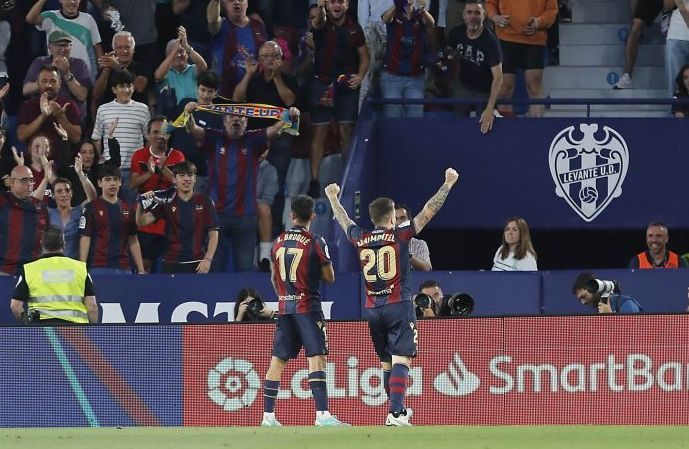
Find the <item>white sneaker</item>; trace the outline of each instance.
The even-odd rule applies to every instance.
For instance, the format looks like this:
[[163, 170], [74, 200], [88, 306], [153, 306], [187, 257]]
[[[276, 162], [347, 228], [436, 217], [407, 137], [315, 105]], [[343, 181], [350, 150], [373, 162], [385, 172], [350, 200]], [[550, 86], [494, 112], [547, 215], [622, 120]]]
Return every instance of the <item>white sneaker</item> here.
[[347, 423], [341, 421], [335, 416], [328, 413], [328, 414], [317, 415], [315, 421], [315, 426], [334, 427], [351, 427], [351, 425]]
[[634, 85], [633, 81], [631, 77], [628, 73], [624, 73], [623, 75], [613, 87], [613, 89], [633, 89]]
[[413, 414], [412, 408], [406, 408], [396, 416], [392, 413], [388, 413], [385, 425], [389, 426], [408, 427], [413, 425], [409, 422]]
[[274, 413], [266, 413], [264, 412], [262, 421], [260, 425], [262, 427], [282, 427], [282, 425], [275, 417]]

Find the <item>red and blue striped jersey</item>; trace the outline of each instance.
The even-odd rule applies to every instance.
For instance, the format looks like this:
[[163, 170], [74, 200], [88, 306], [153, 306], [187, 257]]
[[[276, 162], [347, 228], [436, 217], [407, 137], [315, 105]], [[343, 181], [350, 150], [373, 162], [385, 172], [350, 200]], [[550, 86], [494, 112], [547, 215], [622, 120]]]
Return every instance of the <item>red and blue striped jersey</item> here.
[[43, 232], [50, 222], [47, 210], [44, 202], [31, 197], [25, 200], [20, 200], [10, 192], [0, 192], [0, 199], [0, 243], [0, 271], [12, 275], [16, 274], [23, 264], [34, 260], [40, 256], [41, 250], [40, 238]]
[[380, 307], [389, 304], [411, 300], [411, 274], [409, 256], [409, 244], [411, 239], [416, 233], [413, 226], [410, 222], [405, 222], [402, 226], [392, 229], [377, 228], [372, 231], [365, 230], [357, 225], [350, 226], [347, 230], [348, 239], [357, 249], [364, 277], [366, 292], [366, 308]]
[[427, 35], [427, 31], [419, 11], [414, 11], [410, 19], [406, 18], [406, 13], [397, 13], [391, 22], [386, 24], [387, 32], [387, 40], [386, 53], [384, 59], [384, 68], [391, 73], [402, 76], [418, 76], [424, 74], [425, 61], [430, 51]]
[[282, 233], [277, 237], [271, 250], [271, 261], [273, 265], [272, 279], [275, 287], [279, 302], [279, 315], [322, 312], [320, 292], [321, 267], [331, 264], [327, 244], [322, 237], [311, 233], [303, 227], [294, 227]]
[[328, 19], [323, 28], [313, 31], [313, 37], [315, 46], [314, 63], [314, 71], [315, 77], [322, 81], [332, 82], [341, 74], [355, 74], [359, 72], [359, 59], [358, 48], [365, 45], [365, 38], [361, 27], [352, 17], [347, 17], [344, 23], [338, 26]]
[[203, 260], [206, 252], [208, 232], [219, 228], [217, 212], [211, 199], [201, 193], [196, 193], [187, 202], [177, 195], [168, 203], [153, 209], [153, 214], [159, 219], [165, 219], [165, 227], [168, 245], [163, 257], [165, 263], [177, 263]]
[[87, 262], [88, 268], [113, 268], [127, 270], [131, 270], [128, 248], [128, 240], [130, 235], [136, 235], [137, 229], [134, 211], [126, 201], [119, 200], [113, 204], [99, 197], [84, 206], [79, 224], [80, 236], [89, 236], [91, 240]]
[[268, 146], [267, 132], [264, 130], [248, 131], [238, 139], [229, 139], [223, 130], [206, 130], [207, 135], [213, 140], [212, 152], [209, 156], [208, 166], [209, 170], [209, 195], [215, 204], [219, 216], [248, 216], [256, 214], [256, 183], [260, 155], [265, 152]]

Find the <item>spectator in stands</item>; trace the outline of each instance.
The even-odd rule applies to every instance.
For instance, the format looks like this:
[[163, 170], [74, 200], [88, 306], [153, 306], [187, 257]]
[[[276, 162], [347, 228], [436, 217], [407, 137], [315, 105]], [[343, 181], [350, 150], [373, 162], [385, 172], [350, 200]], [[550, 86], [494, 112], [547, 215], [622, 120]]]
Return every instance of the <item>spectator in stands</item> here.
[[[46, 191], [45, 187], [51, 185], [55, 178], [52, 162], [51, 145], [47, 138], [41, 134], [36, 134], [29, 140], [28, 147], [28, 156], [25, 158], [23, 153], [18, 153], [13, 150], [14, 159], [18, 166], [25, 165], [30, 169], [36, 185], [43, 189], [45, 195], [43, 199], [47, 201], [52, 196], [52, 192], [49, 188]], [[66, 140], [60, 139], [60, 143], [55, 152], [70, 155], [69, 146]], [[64, 136], [64, 130], [60, 129], [60, 134]], [[39, 190], [38, 187], [35, 191]]]
[[224, 19], [220, 17], [220, 0], [213, 0], [208, 5], [208, 23], [210, 34], [214, 36], [212, 42], [213, 63], [211, 65], [222, 81], [220, 94], [227, 97], [231, 97], [235, 87], [243, 78], [248, 60], [255, 59], [262, 44], [268, 40], [268, 34], [264, 23], [258, 19], [247, 15], [248, 0], [222, 0], [227, 15]]
[[6, 52], [10, 42], [11, 36], [11, 26], [9, 21], [11, 12], [16, 6], [15, 0], [9, 0], [11, 1], [6, 1], [0, 4], [0, 85], [7, 82], [9, 78], [9, 73], [6, 61]]
[[279, 187], [277, 170], [267, 159], [262, 156], [258, 171], [257, 180], [257, 211], [258, 233], [259, 246], [258, 249], [258, 270], [264, 272], [270, 272], [270, 251], [272, 246], [273, 236], [273, 216], [272, 209]]
[[636, 314], [641, 313], [643, 309], [635, 299], [627, 295], [623, 295], [618, 291], [614, 291], [608, 295], [604, 296], [597, 292], [598, 290], [591, 285], [595, 278], [594, 274], [589, 272], [583, 272], [577, 276], [573, 285], [572, 291], [582, 304], [590, 306], [595, 308], [599, 314]]
[[531, 239], [528, 224], [522, 217], [511, 217], [505, 223], [503, 235], [502, 244], [497, 250], [493, 260], [492, 271], [537, 271], [537, 257]]
[[[207, 65], [203, 57], [190, 46], [187, 40], [186, 28], [180, 26], [178, 30], [178, 37], [168, 42], [166, 49], [166, 57], [155, 72], [155, 79], [163, 88], [167, 88], [167, 93], [171, 98], [171, 106], [173, 107], [180, 103], [184, 98], [192, 98], [195, 96], [197, 87], [197, 75], [207, 69]], [[159, 109], [166, 111], [166, 108], [161, 108], [159, 103]], [[188, 60], [192, 61], [191, 65]]]
[[110, 164], [105, 164], [100, 167], [98, 177], [98, 184], [102, 191], [102, 195], [86, 205], [83, 210], [79, 225], [80, 235], [79, 259], [87, 263], [92, 274], [131, 274], [130, 256], [130, 253], [138, 273], [145, 274], [140, 247], [137, 237], [135, 214], [128, 203], [118, 198], [121, 182], [120, 169]]
[[[209, 191], [218, 211], [220, 222], [220, 243], [216, 263], [216, 271], [225, 271], [230, 243], [232, 247], [232, 258], [235, 271], [247, 271], [252, 269], [257, 236], [256, 197], [256, 178], [260, 157], [267, 149], [268, 141], [276, 137], [281, 131], [285, 124], [279, 121], [265, 129], [246, 132], [247, 118], [237, 115], [225, 115], [224, 120], [224, 130], [205, 129], [196, 125], [194, 118], [191, 114], [185, 128], [198, 140], [207, 140], [212, 147], [209, 164], [210, 170]], [[194, 101], [185, 106], [185, 112], [192, 113], [198, 106]], [[298, 118], [299, 110], [291, 107], [289, 112], [293, 120]]]
[[[173, 148], [168, 148], [169, 135], [167, 120], [162, 116], [155, 116], [148, 123], [148, 145], [139, 149], [132, 155], [130, 168], [131, 172], [130, 189], [141, 194], [151, 191], [164, 190], [173, 185], [174, 175], [171, 167], [185, 160], [183, 153]], [[137, 235], [141, 249], [144, 267], [147, 274], [157, 271], [156, 260], [162, 255], [165, 245], [165, 220], [159, 220], [154, 223], [139, 228]]]
[[[413, 8], [414, 0], [399, 0], [384, 12], [382, 19], [387, 28], [387, 40], [382, 72], [380, 76], [382, 96], [388, 98], [424, 99], [425, 67], [433, 55], [428, 38], [428, 29], [432, 27], [434, 23], [432, 16], [424, 9], [428, 0], [422, 0], [418, 2], [419, 9]], [[384, 106], [386, 117], [423, 117], [423, 105], [390, 104]]]
[[34, 183], [33, 175], [27, 166], [17, 166], [12, 169], [10, 176], [10, 192], [0, 192], [0, 248], [4, 248], [0, 255], [0, 275], [15, 275], [22, 265], [35, 259], [40, 253], [40, 236], [49, 224], [48, 212], [42, 200], [32, 195]]
[[616, 84], [613, 85], [613, 89], [634, 89], [634, 84], [632, 78], [633, 71], [636, 61], [640, 39], [645, 25], [650, 26], [663, 8], [664, 0], [636, 0], [636, 5], [632, 13], [632, 22], [626, 39], [624, 57], [625, 55], [624, 72]]
[[[207, 155], [211, 150], [204, 150], [204, 143], [195, 139], [183, 129], [174, 129], [170, 142], [173, 147], [182, 151], [187, 160], [194, 163], [197, 170], [195, 178], [196, 191], [207, 193], [208, 173]], [[195, 101], [198, 105], [205, 106], [212, 104], [217, 95], [220, 84], [218, 77], [214, 72], [208, 70], [197, 75], [197, 87]], [[205, 129], [223, 130], [223, 115], [196, 109], [193, 113], [197, 125]], [[181, 101], [177, 111], [170, 118], [176, 118], [183, 110], [187, 103], [194, 101], [194, 97]]]
[[667, 246], [669, 240], [668, 229], [664, 223], [658, 222], [653, 222], [648, 225], [646, 232], [646, 241], [648, 249], [638, 254], [630, 259], [629, 268], [634, 269], [673, 268], [686, 268], [688, 263], [676, 253], [668, 249]]
[[115, 96], [114, 100], [99, 107], [97, 112], [91, 137], [99, 151], [106, 160], [110, 158], [109, 139], [104, 139], [105, 131], [115, 119], [119, 119], [118, 125], [113, 136], [118, 140], [120, 147], [120, 154], [122, 170], [120, 179], [125, 186], [129, 187], [131, 160], [133, 153], [143, 146], [150, 117], [149, 109], [145, 104], [132, 100], [134, 89], [134, 77], [128, 70], [117, 70], [110, 76], [112, 84], [111, 89]]
[[[0, 126], [0, 176], [2, 180], [2, 184], [5, 189], [9, 189], [10, 181], [10, 171], [15, 165], [10, 152], [11, 148], [9, 144], [7, 144], [7, 132], [6, 127]], [[0, 191], [4, 191], [1, 188]]]
[[311, 151], [311, 181], [308, 194], [315, 198], [319, 197], [321, 189], [318, 180], [319, 171], [324, 152], [324, 144], [329, 124], [333, 117], [338, 122], [342, 150], [347, 152], [358, 113], [358, 102], [360, 85], [367, 72], [369, 64], [369, 56], [362, 28], [357, 24], [355, 19], [347, 15], [348, 0], [318, 0], [319, 9], [313, 24], [315, 49], [314, 68], [315, 79], [311, 80], [309, 103], [311, 110], [311, 121], [313, 125], [313, 135]]
[[301, 89], [302, 85], [308, 85], [309, 81], [313, 78], [313, 65], [315, 53], [315, 45], [312, 25], [317, 16], [319, 8], [319, 4], [311, 4], [308, 10], [308, 27], [303, 33], [299, 40], [297, 51], [297, 55], [294, 61], [294, 73], [297, 77], [300, 88], [299, 98], [302, 97]]
[[671, 95], [674, 91], [674, 81], [682, 66], [689, 63], [689, 0], [673, 0], [676, 8], [672, 13], [668, 30], [665, 49], [665, 62], [668, 90]]
[[[517, 69], [523, 69], [528, 94], [531, 99], [544, 98], [543, 83], [544, 56], [547, 37], [546, 31], [554, 22], [558, 11], [557, 0], [533, 0], [526, 2], [522, 0], [487, 0], [486, 9], [488, 17], [495, 23], [497, 34], [501, 44], [503, 59], [503, 83], [500, 96], [504, 98], [512, 98], [516, 79], [515, 74]], [[529, 109], [529, 115], [533, 117], [542, 117], [545, 109], [543, 104], [530, 104]], [[512, 114], [512, 106], [504, 106], [505, 113]]]
[[95, 323], [99, 322], [99, 312], [92, 280], [84, 264], [68, 258], [63, 254], [65, 238], [63, 233], [59, 227], [50, 225], [41, 237], [42, 257], [22, 266], [18, 281], [10, 303], [10, 307], [15, 318], [24, 324], [37, 324], [36, 319], [43, 325], [80, 324]]
[[386, 52], [387, 42], [387, 33], [386, 24], [383, 18], [384, 13], [392, 6], [394, 8], [397, 2], [369, 0], [358, 0], [357, 16], [359, 25], [362, 27], [370, 58], [369, 69], [361, 84], [359, 100], [360, 106], [367, 96], [379, 97], [379, 89], [381, 88], [380, 77]]
[[[254, 288], [243, 288], [238, 293], [235, 299], [234, 316], [234, 321], [239, 322], [253, 322], [270, 321], [275, 319], [278, 313], [265, 303], [262, 298]], [[258, 305], [251, 307], [250, 304], [256, 302], [260, 303], [260, 310]]]
[[[136, 216], [137, 224], [142, 227], [150, 226], [157, 220], [165, 222], [165, 234], [167, 238], [167, 245], [163, 258], [163, 273], [197, 273], [204, 274], [209, 272], [218, 245], [218, 219], [214, 204], [206, 195], [194, 192], [195, 176], [195, 165], [188, 161], [184, 161], [173, 166], [175, 191], [162, 197], [163, 203], [158, 203], [159, 198], [154, 198], [164, 193], [150, 191], [142, 195], [143, 199], [137, 206]], [[143, 208], [142, 203], [148, 207]]]
[[45, 135], [53, 146], [57, 146], [59, 139], [55, 124], [62, 126], [66, 130], [70, 143], [77, 143], [81, 138], [80, 112], [78, 106], [65, 98], [58, 96], [61, 86], [61, 79], [60, 70], [54, 66], [45, 66], [40, 69], [38, 74], [39, 96], [27, 100], [22, 103], [18, 115], [17, 137], [20, 141], [27, 142], [34, 134], [41, 133]]
[[48, 37], [53, 31], [60, 30], [75, 38], [72, 42], [71, 56], [83, 61], [88, 68], [91, 78], [95, 77], [96, 69], [91, 62], [89, 51], [93, 50], [96, 59], [103, 55], [101, 44], [101, 39], [96, 22], [90, 14], [79, 11], [80, 0], [60, 0], [60, 10], [41, 11], [48, 0], [37, 0], [26, 16], [26, 21], [45, 32]]
[[211, 36], [209, 30], [207, 16], [208, 4], [212, 1], [217, 0], [173, 0], [172, 5], [173, 13], [179, 16], [180, 25], [185, 27], [187, 31], [189, 44], [196, 50], [206, 62], [212, 62], [212, 55], [210, 46]]
[[[676, 88], [673, 98], [676, 99], [682, 99], [686, 100], [689, 99], [689, 64], [685, 64], [677, 75], [675, 80]], [[673, 104], [671, 111], [673, 116], [678, 118], [689, 117], [689, 104]]]
[[[259, 48], [259, 61], [248, 60], [244, 77], [234, 89], [233, 98], [234, 102], [244, 102], [264, 104], [286, 108], [294, 106], [296, 100], [297, 82], [293, 76], [283, 72], [283, 53], [279, 45], [273, 41], [268, 41]], [[284, 207], [284, 197], [285, 181], [290, 161], [290, 150], [292, 146], [293, 138], [288, 134], [283, 134], [272, 140], [268, 160], [277, 171], [278, 179], [278, 189], [273, 211], [276, 216], [280, 216]], [[271, 124], [271, 120], [255, 118], [248, 121], [248, 129], [263, 129]]]
[[146, 75], [145, 69], [141, 63], [134, 60], [134, 55], [136, 51], [136, 42], [130, 31], [120, 31], [115, 33], [112, 39], [112, 45], [113, 51], [106, 54], [98, 58], [98, 64], [100, 71], [94, 85], [92, 95], [95, 107], [115, 100], [115, 95], [111, 89], [114, 84], [113, 75], [117, 71], [125, 69], [133, 75], [134, 79], [133, 83], [134, 89], [132, 97], [135, 101], [146, 104], [149, 102], [147, 97], [150, 77]]
[[[427, 243], [423, 240], [412, 237], [409, 244], [410, 254], [409, 258], [412, 270], [420, 271], [431, 271], [432, 268], [429, 249]], [[399, 227], [410, 221], [410, 215], [407, 205], [395, 203], [395, 212], [396, 226]]]
[[50, 33], [48, 37], [48, 46], [49, 56], [44, 56], [34, 59], [25, 77], [22, 91], [24, 96], [29, 97], [33, 96], [39, 92], [38, 76], [40, 68], [51, 65], [58, 68], [61, 79], [60, 89], [57, 95], [70, 101], [79, 106], [81, 121], [87, 114], [86, 102], [88, 91], [92, 84], [92, 78], [87, 65], [83, 60], [71, 57], [71, 52], [73, 37], [65, 31], [57, 30]]
[[77, 156], [74, 161], [74, 170], [77, 174], [87, 198], [84, 202], [76, 207], [72, 206], [73, 191], [71, 180], [64, 178], [56, 178], [52, 185], [53, 197], [55, 201], [56, 207], [49, 207], [48, 210], [51, 224], [60, 228], [64, 234], [64, 256], [79, 260], [79, 233], [78, 228], [82, 209], [86, 204], [97, 197], [95, 188], [88, 178], [82, 171], [81, 157]]
[[142, 72], [136, 75], [142, 75], [148, 79], [152, 79], [154, 70], [160, 61], [157, 41], [158, 37], [158, 31], [155, 25], [155, 15], [156, 3], [151, 1], [131, 0], [90, 0], [106, 17], [112, 17], [112, 12], [117, 11], [121, 22], [125, 29], [129, 31], [137, 43], [137, 50], [133, 57], [141, 64]]
[[[454, 96], [460, 98], [475, 99], [484, 104], [479, 121], [481, 132], [485, 134], [492, 129], [495, 116], [495, 105], [502, 86], [503, 79], [502, 62], [502, 54], [497, 37], [491, 29], [484, 26], [485, 12], [482, 0], [470, 0], [465, 2], [463, 13], [463, 24], [451, 30], [448, 40], [448, 46], [455, 52], [453, 60], [459, 70], [459, 78], [452, 80]], [[471, 110], [475, 109], [477, 105], [467, 104], [458, 104], [454, 107], [458, 114], [468, 116]]]

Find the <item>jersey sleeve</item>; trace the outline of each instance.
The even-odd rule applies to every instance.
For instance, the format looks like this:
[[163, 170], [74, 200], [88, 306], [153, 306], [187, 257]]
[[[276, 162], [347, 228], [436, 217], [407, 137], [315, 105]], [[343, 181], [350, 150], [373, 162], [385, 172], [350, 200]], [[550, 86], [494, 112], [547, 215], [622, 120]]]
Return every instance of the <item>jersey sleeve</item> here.
[[416, 235], [416, 231], [412, 221], [408, 221], [403, 223], [398, 227], [397, 227], [395, 231], [398, 237], [402, 241], [410, 241], [412, 237]]
[[29, 294], [28, 285], [26, 282], [26, 278], [23, 265], [20, 269], [20, 271], [15, 289], [12, 295], [12, 298], [23, 302], [27, 302], [30, 298]]
[[319, 262], [319, 266], [324, 266], [332, 264], [327, 243], [322, 236], [317, 236], [315, 239], [315, 252]]
[[358, 226], [354, 224], [348, 227], [346, 233], [347, 237], [351, 243], [355, 244], [356, 242], [361, 236], [363, 232], [363, 229]]
[[93, 203], [89, 203], [84, 206], [79, 222], [79, 236], [92, 236], [93, 232]]

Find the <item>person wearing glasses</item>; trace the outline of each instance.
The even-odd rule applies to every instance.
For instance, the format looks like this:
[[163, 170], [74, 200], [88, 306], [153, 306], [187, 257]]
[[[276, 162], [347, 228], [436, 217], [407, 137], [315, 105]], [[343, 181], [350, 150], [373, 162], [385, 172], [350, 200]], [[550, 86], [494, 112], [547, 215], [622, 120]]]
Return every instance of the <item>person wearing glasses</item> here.
[[[22, 165], [13, 168], [10, 175], [10, 190], [6, 192], [0, 192], [0, 275], [15, 275], [23, 264], [30, 262], [40, 255], [41, 249], [41, 235], [49, 223], [49, 216], [44, 202], [32, 194], [34, 190], [34, 179], [30, 168]], [[40, 197], [44, 196], [41, 191]]]

